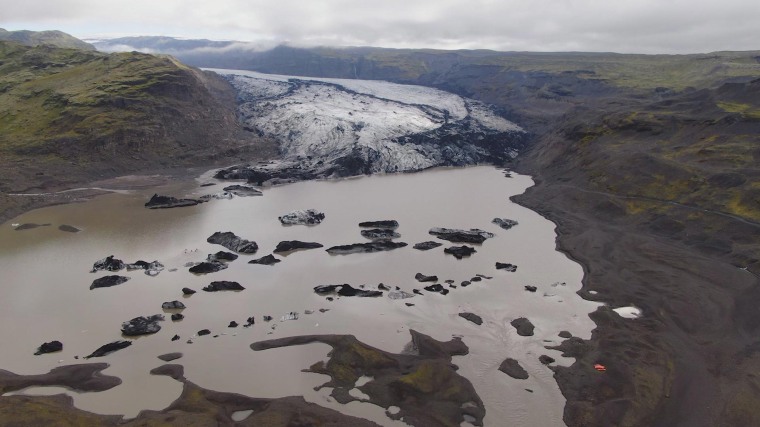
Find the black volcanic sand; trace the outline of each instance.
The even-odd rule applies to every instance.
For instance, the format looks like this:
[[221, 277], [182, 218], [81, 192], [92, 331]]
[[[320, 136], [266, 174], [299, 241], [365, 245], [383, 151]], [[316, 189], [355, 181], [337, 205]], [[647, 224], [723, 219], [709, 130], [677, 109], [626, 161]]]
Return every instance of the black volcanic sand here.
[[[654, 232], [622, 213], [615, 198], [556, 183], [553, 177], [542, 177], [538, 171], [522, 171], [534, 174], [537, 185], [512, 200], [538, 212], [557, 224], [557, 247], [583, 266], [585, 275], [580, 295], [586, 299], [604, 302], [613, 307], [635, 305], [644, 311], [642, 317], [634, 320], [622, 318], [606, 306], [589, 315], [597, 325], [590, 340], [581, 345], [573, 337], [572, 354], [578, 359], [569, 367], [551, 367], [567, 402], [563, 418], [568, 426], [739, 426], [760, 425], [760, 388], [756, 373], [760, 371], [760, 344], [757, 333], [760, 326], [760, 311], [756, 308], [760, 297], [759, 281], [753, 273], [741, 270], [728, 261], [691, 245]], [[596, 363], [605, 364], [607, 371], [601, 374], [593, 368]], [[748, 227], [738, 222], [733, 227]], [[710, 221], [730, 221], [719, 218]]]
[[370, 402], [386, 409], [392, 406], [400, 407], [400, 412], [391, 418], [396, 419], [403, 417], [406, 423], [417, 426], [459, 426], [466, 415], [474, 419], [473, 425], [482, 425], [485, 410], [481, 400], [470, 382], [455, 372], [458, 368], [451, 363], [452, 355], [468, 355], [469, 349], [460, 339], [455, 338], [448, 342], [440, 342], [410, 329], [412, 354], [392, 354], [364, 344], [351, 335], [316, 335], [289, 337], [258, 342], [250, 346], [255, 351], [314, 343], [323, 343], [332, 346], [328, 361], [315, 362], [307, 371], [330, 376], [331, 380], [321, 386], [332, 388], [331, 396], [341, 404], [359, 400], [348, 394], [362, 375], [374, 377], [371, 381], [357, 388], [368, 396]]
[[[302, 397], [289, 397], [274, 399], [251, 398], [243, 395], [206, 390], [186, 380], [182, 365], [171, 364], [152, 369], [151, 374], [169, 376], [183, 383], [183, 390], [179, 398], [162, 411], [143, 410], [135, 419], [124, 421], [121, 416], [96, 414], [73, 407], [73, 398], [64, 394], [49, 396], [27, 396], [21, 395], [0, 397], [0, 425], [65, 425], [88, 426], [130, 426], [163, 425], [189, 426], [224, 425], [289, 427], [294, 426], [337, 426], [378, 427], [375, 423], [359, 418], [347, 416], [305, 401]], [[16, 375], [6, 371], [0, 371], [0, 391], [4, 393], [32, 386], [64, 386], [77, 391], [102, 391], [112, 388], [121, 383], [119, 378], [99, 374], [109, 365], [103, 363], [59, 367], [43, 375]], [[236, 422], [231, 419], [231, 413], [245, 410], [254, 410], [244, 421]]]

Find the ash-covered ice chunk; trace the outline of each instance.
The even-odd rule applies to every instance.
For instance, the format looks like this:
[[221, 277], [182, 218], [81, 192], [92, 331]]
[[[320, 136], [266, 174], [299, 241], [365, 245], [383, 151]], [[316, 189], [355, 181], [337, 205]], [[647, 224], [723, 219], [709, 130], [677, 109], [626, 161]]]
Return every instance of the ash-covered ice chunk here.
[[290, 212], [278, 217], [279, 221], [284, 225], [313, 225], [320, 224], [325, 218], [325, 214], [314, 209], [307, 209], [305, 210], [297, 210]]
[[495, 224], [506, 230], [508, 230], [512, 228], [517, 225], [518, 225], [518, 222], [514, 220], [505, 218], [504, 219], [500, 218], [494, 218], [491, 222]]
[[134, 318], [126, 322], [122, 323], [122, 333], [127, 336], [132, 336], [152, 334], [157, 333], [162, 327], [157, 323], [164, 320], [164, 316], [160, 314], [149, 316], [142, 316]]
[[464, 230], [460, 229], [452, 229], [437, 227], [429, 229], [429, 234], [433, 235], [441, 239], [457, 243], [472, 243], [479, 244], [490, 238], [496, 237], [493, 233], [487, 232], [483, 230], [477, 229]]

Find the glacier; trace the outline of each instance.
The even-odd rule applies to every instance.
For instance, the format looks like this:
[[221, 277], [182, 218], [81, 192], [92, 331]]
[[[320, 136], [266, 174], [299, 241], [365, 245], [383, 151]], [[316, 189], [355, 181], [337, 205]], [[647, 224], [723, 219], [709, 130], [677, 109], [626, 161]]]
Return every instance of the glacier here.
[[486, 162], [501, 163], [515, 157], [524, 144], [526, 133], [522, 128], [498, 115], [493, 108], [481, 102], [434, 88], [377, 81], [300, 77], [264, 74], [249, 71], [210, 69], [227, 79], [237, 92], [239, 117], [246, 129], [276, 140], [279, 145], [280, 159], [266, 164], [232, 166], [218, 172], [217, 177], [228, 179], [247, 179], [251, 182], [263, 183], [279, 179], [309, 179], [325, 177], [340, 177], [366, 174], [416, 171], [438, 166], [461, 166]]

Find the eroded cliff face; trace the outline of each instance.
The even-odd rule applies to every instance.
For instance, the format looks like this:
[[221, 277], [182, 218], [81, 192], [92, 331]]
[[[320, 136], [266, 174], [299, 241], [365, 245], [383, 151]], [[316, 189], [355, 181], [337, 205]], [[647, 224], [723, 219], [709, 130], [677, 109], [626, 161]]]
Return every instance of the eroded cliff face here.
[[295, 78], [246, 72], [217, 70], [238, 90], [240, 119], [248, 130], [279, 141], [281, 160], [273, 164], [244, 168], [236, 167], [228, 170], [228, 178], [250, 178], [256, 173], [265, 174], [254, 179], [260, 181], [273, 177], [291, 177], [302, 178], [351, 176], [361, 174], [415, 171], [437, 166], [466, 165], [487, 162], [501, 163], [517, 156], [526, 139], [526, 132], [515, 124], [501, 117], [488, 105], [444, 91], [425, 87], [376, 81]]

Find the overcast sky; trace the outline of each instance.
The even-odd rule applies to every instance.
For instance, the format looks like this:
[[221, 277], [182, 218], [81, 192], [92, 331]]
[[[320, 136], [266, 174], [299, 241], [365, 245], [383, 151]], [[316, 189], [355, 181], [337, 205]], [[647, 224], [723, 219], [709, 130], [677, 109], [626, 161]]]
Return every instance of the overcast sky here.
[[27, 29], [35, 30], [58, 29], [81, 38], [133, 35], [162, 35], [189, 38], [275, 42], [287, 42], [294, 45], [371, 46], [456, 49], [461, 48], [482, 48], [514, 51], [608, 51], [632, 53], [689, 53], [722, 50], [760, 50], [760, 1], [756, 0], [468, 0], [205, 0], [47, 0], [0, 0], [0, 27], [10, 30]]

